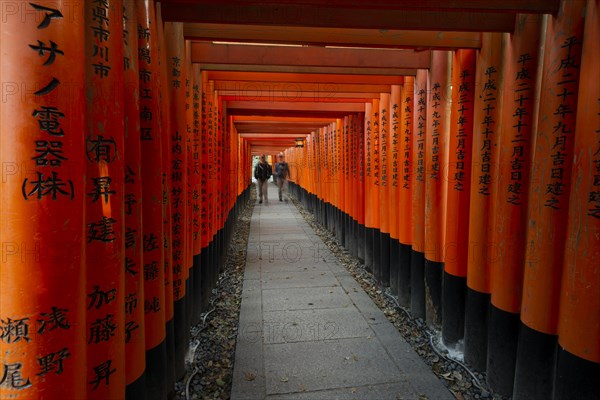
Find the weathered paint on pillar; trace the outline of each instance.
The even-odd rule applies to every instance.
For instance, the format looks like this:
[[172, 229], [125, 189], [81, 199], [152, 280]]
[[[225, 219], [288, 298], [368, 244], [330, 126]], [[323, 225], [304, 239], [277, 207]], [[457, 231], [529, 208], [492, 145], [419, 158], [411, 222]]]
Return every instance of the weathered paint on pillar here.
[[107, 1], [102, 3], [86, 3], [85, 8], [86, 25], [85, 30], [86, 41], [85, 54], [87, 121], [85, 133], [86, 174], [85, 189], [86, 194], [85, 211], [87, 238], [86, 242], [87, 344], [87, 362], [86, 375], [88, 399], [125, 398], [125, 275], [124, 234], [125, 230], [124, 197], [124, 151], [123, 34], [122, 3]]
[[186, 245], [186, 228], [185, 221], [189, 220], [186, 210], [188, 174], [187, 152], [186, 85], [187, 75], [183, 31], [182, 23], [166, 22], [165, 28], [167, 87], [170, 101], [168, 111], [171, 122], [167, 135], [170, 136], [170, 146], [164, 150], [171, 155], [170, 176], [171, 186], [168, 194], [171, 211], [169, 216], [171, 232], [172, 283], [171, 287], [174, 306], [174, 350], [175, 374], [177, 379], [181, 379], [185, 373], [185, 353], [188, 347], [185, 338], [185, 331], [190, 328], [186, 326], [186, 315], [184, 299], [186, 295], [185, 277], [189, 263]]
[[144, 302], [146, 330], [146, 371], [147, 393], [150, 398], [161, 399], [167, 396], [166, 375], [166, 364], [167, 360], [165, 314], [166, 307], [165, 296], [163, 213], [163, 181], [162, 136], [160, 120], [160, 78], [158, 62], [158, 38], [154, 2], [150, 0], [138, 0], [137, 4], [138, 18], [138, 54], [147, 54], [148, 57], [139, 57], [140, 109], [140, 130], [142, 163], [142, 188], [143, 248]]
[[379, 104], [379, 155], [380, 175], [379, 196], [380, 218], [380, 239], [379, 244], [381, 272], [380, 273], [380, 282], [382, 286], [389, 286], [390, 282], [390, 218], [395, 218], [396, 214], [396, 207], [390, 207], [389, 188], [389, 165], [388, 167], [389, 147], [390, 93], [381, 93]]
[[441, 300], [443, 265], [443, 252], [445, 232], [447, 180], [448, 144], [450, 124], [452, 52], [447, 51], [432, 51], [432, 64], [428, 77], [427, 119], [426, 125], [425, 212], [425, 271], [426, 319], [429, 326], [437, 329], [441, 328], [442, 309]]
[[565, 247], [570, 180], [576, 117], [584, 22], [585, 1], [562, 1], [558, 16], [549, 18], [547, 27], [538, 124], [532, 158], [532, 167], [528, 214], [528, 224], [521, 310], [521, 321], [513, 399], [527, 399], [535, 396], [552, 397], [552, 384], [555, 366], [556, 340], [562, 269]]
[[371, 115], [372, 127], [372, 188], [370, 201], [368, 202], [367, 207], [372, 207], [372, 217], [373, 227], [371, 240], [373, 245], [373, 273], [376, 281], [380, 283], [381, 275], [381, 256], [378, 248], [381, 234], [380, 227], [380, 207], [376, 207], [379, 205], [381, 180], [380, 147], [380, 136], [379, 107], [380, 99], [376, 98], [372, 100], [372, 111]]
[[[390, 137], [388, 155], [390, 162], [388, 174], [389, 174], [389, 192], [390, 204], [394, 205], [399, 204], [400, 192], [400, 183], [402, 172], [401, 152], [403, 148], [401, 136], [402, 132], [401, 120], [402, 116], [402, 107], [401, 94], [402, 86], [398, 85], [391, 85], [389, 112], [389, 135]], [[399, 226], [400, 218], [399, 213], [393, 213], [397, 218], [391, 218], [389, 223], [390, 237], [394, 239], [398, 240], [400, 227]]]
[[144, 291], [142, 245], [143, 228], [142, 223], [142, 172], [141, 168], [139, 91], [137, 17], [135, 2], [131, 0], [124, 2], [123, 15], [124, 67], [124, 100], [125, 136], [124, 163], [125, 175], [124, 180], [125, 190], [124, 194], [125, 220], [125, 259], [124, 263], [125, 277], [125, 350], [126, 372], [126, 398], [145, 398], [145, 330], [144, 307]]
[[411, 237], [412, 241], [411, 260], [411, 313], [417, 318], [425, 318], [424, 260], [425, 244], [425, 161], [426, 153], [425, 144], [427, 124], [427, 70], [418, 70], [415, 78], [413, 108], [414, 130], [414, 136], [412, 150], [413, 167], [412, 184], [412, 216]]
[[[391, 212], [393, 216], [390, 219], [390, 287], [393, 294], [399, 296], [398, 291], [400, 262], [399, 251], [399, 226], [406, 221], [400, 221], [400, 182], [401, 172], [403, 167], [400, 155], [400, 150], [403, 145], [401, 138], [402, 122], [402, 109], [401, 94], [402, 86], [398, 85], [391, 85], [389, 112], [389, 152], [388, 156], [389, 162], [388, 170], [389, 178], [389, 204], [392, 209]], [[403, 301], [401, 304], [406, 305]]]
[[373, 272], [373, 255], [372, 234], [374, 226], [374, 208], [368, 205], [372, 204], [373, 182], [373, 145], [372, 110], [373, 106], [371, 102], [365, 103], [364, 134], [364, 178], [364, 214], [365, 236], [365, 266], [368, 271]]
[[490, 274], [492, 241], [492, 203], [494, 196], [492, 189], [497, 172], [498, 137], [500, 130], [500, 113], [504, 73], [504, 41], [502, 33], [483, 33], [482, 47], [478, 52], [476, 62], [476, 80], [474, 106], [473, 146], [469, 233], [469, 254], [467, 268], [467, 292], [465, 308], [465, 360], [480, 372], [486, 370], [488, 319], [490, 296]]
[[442, 338], [445, 344], [450, 346], [458, 343], [464, 337], [464, 324], [468, 251], [469, 212], [471, 179], [471, 166], [475, 80], [475, 51], [470, 49], [461, 49], [453, 52], [452, 85], [452, 97], [449, 144], [448, 189], [446, 208], [446, 233], [444, 251], [444, 268], [442, 296]]
[[600, 40], [600, 1], [589, 0], [587, 4], [580, 71], [579, 95], [574, 138], [570, 137], [573, 142], [573, 160], [570, 192], [565, 255], [563, 268], [558, 327], [558, 337], [559, 351], [554, 395], [557, 400], [565, 400], [571, 398], [597, 398], [600, 394], [600, 388], [597, 378], [600, 374], [600, 249], [600, 85], [597, 76], [600, 54], [596, 46]]
[[408, 307], [410, 303], [411, 291], [411, 255], [413, 215], [412, 193], [413, 187], [413, 147], [414, 141], [413, 137], [414, 97], [415, 86], [414, 77], [405, 77], [398, 110], [401, 120], [399, 141], [398, 174], [399, 186], [398, 203], [391, 203], [399, 205], [398, 216], [399, 251], [398, 255], [399, 261], [398, 287], [399, 291], [398, 297], [401, 305]]
[[44, 396], [56, 398], [84, 398], [88, 384], [85, 378], [86, 365], [86, 337], [85, 314], [87, 303], [85, 288], [85, 258], [84, 203], [86, 199], [82, 170], [85, 166], [84, 141], [85, 122], [84, 61], [84, 7], [57, 7], [56, 2], [38, 1], [33, 3], [21, 3], [25, 13], [3, 8], [3, 20], [0, 24], [2, 92], [0, 150], [2, 165], [0, 204], [3, 212], [0, 228], [1, 239], [0, 280], [0, 397], [20, 399], [40, 398]]
[[168, 88], [168, 77], [166, 55], [166, 49], [164, 33], [164, 25], [162, 19], [162, 4], [157, 1], [156, 6], [157, 32], [158, 36], [158, 56], [160, 93], [159, 98], [159, 115], [161, 127], [162, 144], [163, 180], [163, 192], [162, 196], [163, 210], [163, 222], [164, 250], [163, 255], [165, 306], [166, 339], [167, 353], [166, 380], [168, 396], [172, 395], [175, 379], [174, 356], [175, 341], [174, 332], [174, 309], [172, 279], [173, 275], [172, 254], [172, 238], [171, 203], [169, 194], [172, 186], [172, 154], [170, 150], [172, 144], [171, 133], [171, 116], [169, 110], [171, 100]]
[[365, 260], [365, 184], [366, 180], [365, 173], [365, 138], [364, 121], [366, 118], [366, 113], [361, 116], [357, 116], [357, 128], [358, 132], [357, 139], [357, 191], [357, 210], [358, 216], [357, 220], [358, 224], [358, 246], [357, 255], [359, 259]]
[[536, 131], [538, 109], [541, 60], [543, 53], [543, 39], [546, 25], [544, 16], [528, 15], [518, 15], [515, 32], [507, 43], [506, 51], [505, 76], [498, 158], [499, 167], [497, 180], [492, 188], [495, 198], [493, 206], [494, 229], [492, 242], [494, 246], [491, 256], [491, 310], [488, 335], [487, 381], [493, 389], [506, 396], [512, 393], [518, 333], [525, 249], [525, 234], [527, 222], [528, 191], [532, 142]]

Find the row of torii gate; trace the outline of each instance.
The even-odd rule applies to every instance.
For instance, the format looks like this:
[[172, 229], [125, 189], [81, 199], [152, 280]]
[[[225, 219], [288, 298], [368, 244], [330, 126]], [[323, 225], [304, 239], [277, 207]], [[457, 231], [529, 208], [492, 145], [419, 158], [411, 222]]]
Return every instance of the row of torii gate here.
[[[284, 151], [292, 168], [292, 192], [369, 268], [382, 286], [390, 286], [400, 303], [441, 333], [447, 346], [464, 341], [465, 361], [483, 373], [493, 391], [519, 398], [593, 398], [599, 394], [600, 348], [600, 159], [599, 2], [595, 0], [500, 2], [415, 5], [408, 1], [373, 1], [368, 6], [356, 1], [280, 1], [219, 3], [212, 1], [105, 1], [76, 2], [2, 2], [0, 34], [1, 138], [0, 391], [1, 398], [166, 398], [183, 374], [190, 326], [197, 323], [215, 285], [237, 215], [249, 197], [252, 155]], [[216, 41], [291, 43], [301, 47], [223, 44]]]

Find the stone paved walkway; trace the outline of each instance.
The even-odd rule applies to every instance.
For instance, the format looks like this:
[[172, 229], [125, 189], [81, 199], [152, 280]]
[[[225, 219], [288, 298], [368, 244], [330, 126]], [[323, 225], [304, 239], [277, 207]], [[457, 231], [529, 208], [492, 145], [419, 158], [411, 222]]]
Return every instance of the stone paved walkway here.
[[257, 204], [251, 221], [233, 378], [232, 399], [419, 399], [453, 399], [452, 395], [410, 347], [384, 315], [305, 221], [291, 202], [278, 202], [276, 186], [270, 185], [270, 204]]

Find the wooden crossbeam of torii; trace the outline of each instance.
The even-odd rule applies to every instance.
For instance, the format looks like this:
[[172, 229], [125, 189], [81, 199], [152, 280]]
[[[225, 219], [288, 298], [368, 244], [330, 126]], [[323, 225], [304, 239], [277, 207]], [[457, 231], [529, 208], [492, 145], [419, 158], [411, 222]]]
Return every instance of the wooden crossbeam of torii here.
[[213, 71], [207, 71], [208, 80], [214, 81], [214, 86], [223, 100], [230, 101], [234, 100], [261, 101], [331, 102], [361, 102], [378, 97], [381, 92], [389, 92], [391, 83], [399, 85], [405, 81], [403, 76], [376, 75], [372, 76], [366, 75], [299, 74], [285, 73]]
[[229, 25], [210, 23], [184, 23], [184, 34], [187, 39], [201, 41], [245, 42], [291, 44], [317, 46], [336, 46], [389, 48], [436, 49], [481, 48], [481, 36], [479, 32], [450, 31], [446, 32], [434, 31], [422, 31], [391, 29], [387, 30], [375, 29], [332, 28], [312, 27], [276, 26], [263, 26], [234, 24]]
[[266, 81], [259, 82], [215, 81], [214, 90], [233, 90], [237, 91], [242, 95], [260, 95], [261, 92], [268, 96], [272, 91], [282, 91], [290, 94], [290, 97], [295, 97], [304, 92], [315, 94], [322, 93], [331, 97], [337, 93], [344, 93], [355, 92], [357, 93], [390, 92], [392, 86], [383, 84], [381, 85], [370, 84], [322, 83], [293, 83]]
[[532, 0], [528, 1], [508, 0], [471, 1], [467, 0], [457, 1], [431, 0], [418, 2], [407, 0], [372, 1], [366, 2], [360, 0], [348, 1], [337, 0], [285, 1], [263, 1], [258, 4], [254, 1], [238, 1], [227, 3], [210, 0], [191, 1], [178, 0], [163, 2], [163, 18], [168, 21], [198, 22], [205, 23], [312, 27], [419, 30], [446, 31], [500, 32], [513, 32], [516, 13], [555, 13], [558, 9], [558, 0]]
[[268, 65], [279, 66], [327, 67], [346, 68], [387, 68], [420, 69], [429, 68], [431, 56], [428, 50], [423, 51], [384, 49], [329, 48], [317, 47], [299, 47], [277, 46], [232, 44], [217, 44], [201, 42], [191, 42], [191, 58], [193, 63], [206, 64]]
[[324, 117], [339, 118], [351, 113], [364, 112], [364, 103], [324, 103], [302, 102], [273, 102], [251, 101], [228, 101], [226, 104], [229, 115], [252, 115], [275, 116], [309, 117]]
[[274, 72], [300, 74], [328, 74], [332, 75], [343, 74], [349, 74], [369, 76], [372, 75], [386, 75], [413, 76], [417, 74], [417, 69], [413, 68], [374, 68], [353, 66], [349, 67], [308, 66], [302, 65], [280, 65], [258, 64], [237, 64], [215, 63], [206, 63], [202, 65], [202, 69], [206, 71], [225, 71], [248, 72]]
[[392, 75], [373, 75], [367, 76], [348, 74], [288, 73], [269, 72], [229, 71], [207, 71], [207, 79], [215, 81], [261, 82], [296, 83], [320, 83], [325, 84], [344, 83], [348, 84], [352, 83], [357, 84], [383, 84], [387, 85], [396, 84], [402, 84], [404, 80], [403, 76], [394, 74]]

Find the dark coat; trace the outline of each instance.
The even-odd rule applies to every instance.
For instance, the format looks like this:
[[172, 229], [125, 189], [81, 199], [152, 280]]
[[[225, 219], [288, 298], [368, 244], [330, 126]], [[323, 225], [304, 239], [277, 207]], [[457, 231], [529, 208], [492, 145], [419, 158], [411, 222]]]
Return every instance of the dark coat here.
[[264, 164], [259, 162], [255, 167], [254, 172], [254, 176], [257, 180], [264, 181], [268, 180], [272, 175], [272, 170], [271, 165], [265, 162]]

